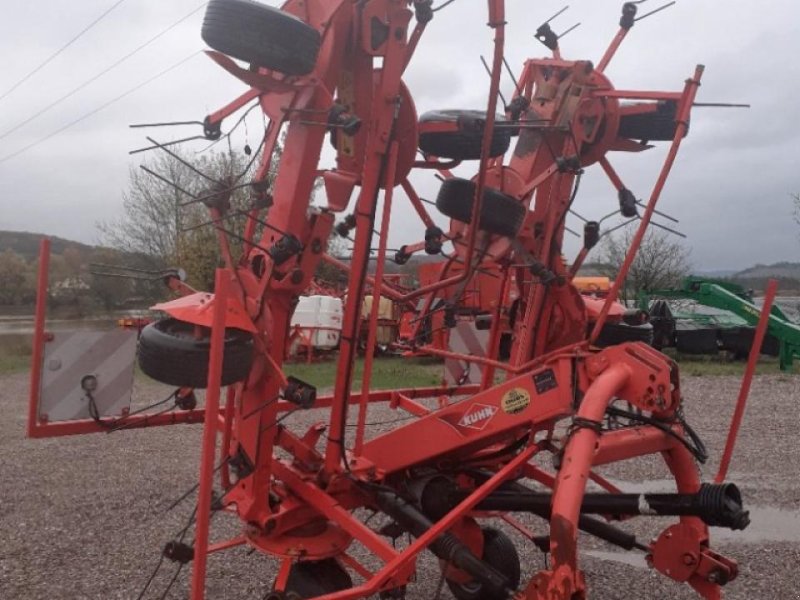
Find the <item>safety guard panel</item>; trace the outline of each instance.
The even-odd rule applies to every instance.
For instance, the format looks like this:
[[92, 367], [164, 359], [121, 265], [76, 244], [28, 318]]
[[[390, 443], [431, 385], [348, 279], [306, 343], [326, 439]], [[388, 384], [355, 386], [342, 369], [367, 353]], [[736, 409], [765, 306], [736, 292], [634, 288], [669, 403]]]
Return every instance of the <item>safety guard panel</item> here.
[[61, 331], [50, 333], [44, 349], [39, 404], [39, 419], [43, 422], [50, 422], [124, 415], [129, 412], [133, 383], [133, 375], [137, 341], [137, 331], [122, 329], [103, 331]]

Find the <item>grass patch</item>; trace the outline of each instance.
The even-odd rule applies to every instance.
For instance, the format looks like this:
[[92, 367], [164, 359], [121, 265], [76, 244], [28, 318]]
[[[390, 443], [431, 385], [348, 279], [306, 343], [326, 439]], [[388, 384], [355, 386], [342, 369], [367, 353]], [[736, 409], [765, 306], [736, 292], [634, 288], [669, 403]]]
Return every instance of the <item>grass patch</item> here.
[[[685, 355], [675, 352], [672, 348], [668, 348], [663, 352], [677, 361], [679, 365], [681, 374], [685, 376], [742, 376], [746, 368], [747, 362], [743, 360], [734, 360], [726, 359], [722, 356]], [[795, 374], [800, 373], [800, 369], [796, 363], [791, 370], [783, 373], [779, 367], [779, 360], [775, 357], [761, 356], [756, 368], [756, 374], [762, 375], [777, 374]]]
[[5, 335], [0, 335], [0, 375], [14, 373], [27, 370], [29, 368], [32, 351], [32, 343], [31, 336], [27, 334], [9, 334]]
[[[434, 386], [440, 384], [443, 372], [441, 362], [428, 359], [391, 357], [380, 357], [373, 362], [371, 389], [384, 389]], [[283, 366], [286, 373], [322, 389], [332, 388], [336, 376], [338, 363], [335, 356], [330, 359], [310, 364], [300, 363], [288, 363]], [[352, 390], [360, 390], [363, 372], [364, 359], [359, 357], [355, 364]]]
[[[371, 388], [376, 389], [423, 387], [440, 385], [442, 376], [442, 363], [436, 359], [416, 358], [381, 357], [374, 360]], [[726, 360], [720, 356], [696, 356], [679, 354], [668, 348], [665, 353], [678, 361], [683, 376], [742, 376], [747, 362]], [[0, 334], [0, 376], [29, 370], [32, 351], [30, 334]], [[329, 389], [333, 386], [338, 366], [337, 358], [335, 354], [328, 359], [308, 364], [301, 362], [292, 362], [284, 364], [286, 373], [314, 385], [319, 389]], [[781, 374], [777, 357], [762, 357], [757, 367], [757, 375]], [[353, 390], [360, 390], [364, 362], [363, 358], [358, 358], [355, 365], [353, 383]], [[797, 364], [786, 374], [800, 374], [800, 368]]]

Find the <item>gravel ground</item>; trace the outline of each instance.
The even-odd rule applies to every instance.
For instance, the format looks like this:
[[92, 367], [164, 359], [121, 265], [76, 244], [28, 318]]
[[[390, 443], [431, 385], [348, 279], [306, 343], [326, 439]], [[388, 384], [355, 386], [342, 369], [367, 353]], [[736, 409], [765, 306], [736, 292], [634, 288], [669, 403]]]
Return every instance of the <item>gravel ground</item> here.
[[[0, 425], [0, 599], [90, 599], [135, 598], [155, 565], [160, 547], [184, 526], [192, 508], [189, 502], [166, 514], [165, 507], [196, 482], [200, 427], [186, 426], [58, 439], [28, 440], [24, 438], [27, 386], [25, 373], [0, 378], [0, 409], [5, 416]], [[749, 409], [732, 466], [731, 480], [740, 483], [754, 522], [746, 532], [715, 532], [715, 549], [740, 561], [740, 577], [726, 587], [726, 598], [800, 599], [793, 577], [800, 557], [800, 451], [794, 442], [798, 424], [799, 377], [760, 376], [754, 382]], [[651, 598], [693, 599], [691, 591], [647, 569], [640, 555], [622, 553], [593, 539], [584, 539], [581, 559], [592, 597], [607, 599]], [[687, 417], [703, 437], [713, 458], [703, 469], [707, 478], [713, 476], [738, 388], [739, 378], [707, 377], [684, 380]], [[274, 563], [241, 547], [210, 557], [207, 598], [225, 600], [262, 598], [274, 573]], [[603, 472], [629, 491], [669, 489], [664, 467], [658, 460], [643, 460], [608, 467]], [[418, 582], [408, 591], [409, 600], [434, 599], [439, 578], [436, 562], [426, 555], [419, 563]], [[513, 536], [522, 557], [525, 579], [543, 566], [543, 555], [514, 532]], [[165, 389], [150, 382], [139, 382], [136, 395], [143, 403], [162, 398]], [[631, 522], [629, 528], [647, 541], [664, 523]], [[160, 573], [148, 598], [158, 598], [175, 570], [170, 563]], [[220, 516], [213, 523], [215, 538], [236, 532], [237, 522]], [[180, 572], [171, 597], [188, 598], [188, 568]], [[313, 414], [295, 415], [287, 421], [299, 426], [313, 419]], [[369, 418], [376, 421], [387, 418], [386, 409], [376, 408]], [[528, 521], [540, 534], [541, 522]]]

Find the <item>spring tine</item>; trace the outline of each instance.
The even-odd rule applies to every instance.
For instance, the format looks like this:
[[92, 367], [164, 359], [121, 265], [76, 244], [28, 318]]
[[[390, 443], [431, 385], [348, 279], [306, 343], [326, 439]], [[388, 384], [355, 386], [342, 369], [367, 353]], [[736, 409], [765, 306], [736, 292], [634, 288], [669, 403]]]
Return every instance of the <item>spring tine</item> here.
[[552, 21], [557, 17], [565, 12], [569, 7], [569, 5], [566, 5], [560, 10], [544, 22], [543, 25], [546, 24], [550, 23]]
[[599, 237], [602, 237], [611, 233], [617, 230], [634, 222], [640, 218], [638, 217], [634, 217], [626, 221], [624, 221], [613, 227], [603, 232]]
[[129, 151], [129, 155], [131, 155], [155, 149], [160, 148], [176, 145], [186, 142], [191, 141], [198, 139], [205, 139], [205, 137], [196, 135], [172, 141], [162, 144], [145, 147]]
[[736, 108], [751, 108], [751, 105], [748, 103], [735, 103], [713, 102], [695, 102], [691, 105], [694, 107], [713, 107]]
[[[488, 65], [483, 55], [481, 54], [480, 59], [487, 73], [491, 77], [492, 75], [491, 70]], [[498, 88], [498, 94], [504, 106], [508, 106], [508, 103], [505, 98], [501, 91]]]
[[177, 185], [177, 184], [166, 178], [154, 171], [153, 171], [144, 165], [140, 165], [140, 168], [150, 175], [160, 180], [169, 185], [175, 189], [193, 198], [197, 199], [197, 195], [194, 194]]
[[576, 24], [569, 28], [565, 31], [557, 36], [559, 40], [561, 39], [581, 25], [581, 22], [576, 23]]
[[504, 65], [513, 83], [514, 83], [515, 89], [518, 95], [522, 95], [522, 91], [520, 85], [513, 72], [513, 71], [504, 55], [502, 59]]
[[677, 3], [674, 0], [664, 5], [634, 19], [635, 23], [664, 10]]
[[164, 145], [157, 142], [152, 138], [148, 136], [146, 139], [157, 147], [157, 148], [162, 150], [196, 173], [212, 183], [222, 184], [222, 182], [215, 180], [198, 169], [193, 165], [175, 153], [170, 150]]
[[651, 220], [652, 225], [678, 236], [685, 239], [687, 235], [683, 233], [666, 226], [655, 221]]
[[[667, 214], [657, 210], [654, 210], [653, 212], [675, 223], [679, 223], [679, 220]], [[636, 203], [639, 207], [646, 208], [646, 204], [638, 200], [637, 199]]]
[[128, 271], [162, 276], [176, 271], [174, 268], [158, 269], [144, 269], [126, 266], [124, 265], [116, 265], [105, 263], [89, 263], [89, 267], [96, 267], [121, 271]]
[[[598, 224], [602, 224], [602, 222], [609, 218], [621, 213], [618, 209], [607, 214], [601, 218], [598, 222]], [[634, 220], [639, 217], [633, 217], [633, 221]]]
[[140, 124], [130, 124], [128, 128], [147, 128], [152, 127], [175, 126], [194, 125], [198, 125], [202, 126], [205, 124], [201, 121], [175, 121], [173, 122], [142, 123]]
[[236, 239], [255, 248], [257, 248], [268, 254], [269, 254], [269, 249], [246, 238], [236, 233], [225, 228], [218, 224], [215, 224], [215, 229], [219, 230]]
[[589, 222], [589, 220], [583, 216], [573, 209], [569, 207], [568, 211], [570, 213], [584, 222]]

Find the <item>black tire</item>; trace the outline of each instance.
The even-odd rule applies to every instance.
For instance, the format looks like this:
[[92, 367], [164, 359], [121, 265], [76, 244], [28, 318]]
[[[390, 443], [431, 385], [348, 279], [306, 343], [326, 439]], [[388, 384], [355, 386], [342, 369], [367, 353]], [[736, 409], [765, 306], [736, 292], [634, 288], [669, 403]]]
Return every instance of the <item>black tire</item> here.
[[[210, 351], [210, 339], [207, 335], [198, 339], [194, 337], [195, 325], [172, 318], [167, 318], [152, 323], [143, 329], [139, 340], [138, 359], [140, 367], [145, 374], [159, 382], [180, 387], [202, 388], [207, 388], [208, 366]], [[251, 367], [253, 356], [253, 343], [251, 334], [241, 330], [229, 328], [225, 330], [225, 344], [221, 385], [225, 386], [246, 379]]]
[[334, 558], [317, 561], [308, 561], [295, 563], [291, 568], [285, 592], [297, 594], [301, 598], [312, 598], [339, 591], [350, 589], [354, 586], [350, 575]]
[[298, 18], [275, 8], [248, 0], [210, 0], [206, 11], [201, 34], [203, 39], [211, 48], [246, 62], [290, 75], [306, 75], [314, 69], [322, 38], [318, 31]]
[[680, 353], [697, 355], [706, 354], [716, 355], [719, 349], [718, 342], [718, 330], [713, 328], [700, 328], [678, 324], [676, 327], [675, 339], [676, 337], [676, 348]]
[[[655, 112], [626, 115], [621, 116], [618, 132], [619, 137], [627, 138], [644, 141], [673, 141], [677, 128], [676, 114], [677, 106], [675, 102], [660, 102]], [[687, 127], [684, 137], [689, 132]]]
[[[485, 562], [507, 577], [510, 585], [514, 590], [519, 584], [521, 572], [519, 557], [515, 547], [509, 537], [498, 529], [488, 528], [483, 528], [484, 542], [483, 552], [481, 558]], [[448, 587], [457, 600], [495, 600], [504, 596], [502, 590], [490, 589], [476, 581], [462, 584], [447, 580]]]
[[675, 344], [675, 321], [668, 304], [663, 300], [657, 300], [650, 305], [650, 316], [649, 321], [653, 328], [653, 347], [660, 350], [666, 347], [673, 347]]
[[[527, 211], [524, 205], [516, 199], [496, 189], [485, 187], [484, 189], [479, 226], [482, 230], [495, 234], [510, 237], [514, 237], [520, 229]], [[443, 182], [436, 200], [437, 209], [443, 214], [455, 220], [470, 224], [475, 194], [475, 183], [469, 180], [457, 178], [452, 178]]]
[[630, 325], [623, 322], [618, 323], [605, 323], [596, 342], [597, 347], [605, 347], [627, 342], [643, 342], [649, 345], [653, 345], [653, 327], [650, 323], [646, 323], [639, 325]]
[[[419, 149], [426, 154], [454, 160], [477, 160], [481, 158], [481, 149], [486, 117], [486, 112], [471, 110], [443, 110], [424, 113], [420, 118], [421, 130], [419, 137]], [[488, 156], [495, 158], [504, 155], [510, 146], [512, 131], [510, 127], [495, 127], [493, 133]], [[424, 124], [439, 123], [458, 123], [459, 131], [441, 132], [424, 132]], [[498, 116], [495, 123], [507, 123], [503, 117]]]

